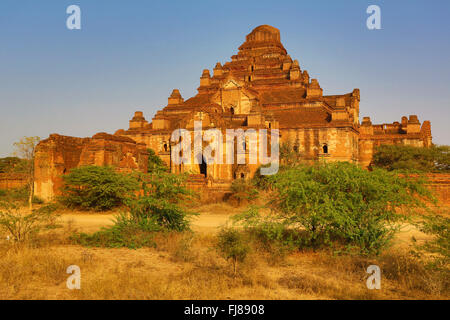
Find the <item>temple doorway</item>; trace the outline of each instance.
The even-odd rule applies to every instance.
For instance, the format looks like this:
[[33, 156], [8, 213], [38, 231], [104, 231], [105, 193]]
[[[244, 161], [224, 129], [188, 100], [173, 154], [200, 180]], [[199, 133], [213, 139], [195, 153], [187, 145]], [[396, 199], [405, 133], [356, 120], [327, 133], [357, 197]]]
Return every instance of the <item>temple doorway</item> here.
[[206, 179], [207, 175], [207, 164], [204, 157], [202, 157], [202, 160], [200, 164], [199, 163], [200, 174], [204, 175]]

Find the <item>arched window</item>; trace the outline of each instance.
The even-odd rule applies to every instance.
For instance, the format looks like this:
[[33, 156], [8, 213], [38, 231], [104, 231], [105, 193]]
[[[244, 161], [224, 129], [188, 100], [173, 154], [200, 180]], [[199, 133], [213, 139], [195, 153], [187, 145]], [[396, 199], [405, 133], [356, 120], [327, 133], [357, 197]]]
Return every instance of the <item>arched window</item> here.
[[244, 179], [245, 178], [245, 174], [243, 173], [241, 173], [241, 178]]
[[234, 114], [235, 112], [234, 107], [231, 107], [230, 110], [231, 114]]
[[323, 152], [324, 154], [328, 154], [328, 148], [327, 144], [324, 144], [323, 147]]
[[164, 144], [164, 151], [167, 152], [168, 151], [168, 147], [167, 144]]

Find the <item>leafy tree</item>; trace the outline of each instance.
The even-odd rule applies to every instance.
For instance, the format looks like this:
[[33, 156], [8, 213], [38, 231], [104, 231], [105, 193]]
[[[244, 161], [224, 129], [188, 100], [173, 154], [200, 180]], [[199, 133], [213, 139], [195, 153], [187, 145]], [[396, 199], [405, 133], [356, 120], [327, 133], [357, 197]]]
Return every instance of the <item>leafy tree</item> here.
[[[397, 212], [398, 207], [412, 209], [419, 206], [424, 206], [421, 197], [431, 197], [429, 192], [420, 181], [399, 176], [381, 169], [376, 169], [371, 172], [364, 170], [354, 164], [340, 162], [327, 164], [317, 164], [313, 166], [299, 166], [283, 170], [273, 176], [269, 177], [274, 191], [269, 205], [272, 209], [277, 224], [285, 227], [290, 235], [295, 231], [302, 238], [305, 243], [315, 247], [321, 245], [331, 245], [337, 241], [342, 243], [351, 251], [357, 251], [362, 254], [377, 254], [388, 245], [394, 234], [398, 230], [395, 223], [404, 217]], [[244, 221], [250, 221], [247, 216]]]
[[135, 197], [135, 193], [139, 190], [139, 183], [136, 175], [132, 174], [118, 173], [112, 167], [92, 166], [85, 166], [72, 169], [69, 174], [63, 176], [64, 184], [62, 191], [61, 201], [70, 207], [77, 207], [86, 210], [93, 209], [99, 211], [108, 210], [124, 204], [131, 198]]
[[40, 140], [40, 137], [23, 137], [22, 139], [14, 144], [15, 151], [14, 154], [19, 157], [25, 160], [26, 164], [24, 170], [28, 176], [28, 181], [29, 193], [28, 200], [29, 210], [32, 211], [33, 204], [34, 190], [34, 167], [35, 149]]
[[254, 200], [258, 197], [258, 190], [252, 180], [241, 179], [237, 179], [232, 182], [231, 187], [231, 195], [230, 199], [237, 202], [238, 205]]
[[302, 154], [295, 148], [299, 148], [294, 146], [293, 146], [291, 142], [289, 140], [288, 142], [282, 143], [280, 146], [280, 162], [281, 166], [293, 166], [299, 164], [302, 160]]
[[426, 148], [400, 145], [382, 145], [377, 148], [374, 154], [372, 164], [375, 167], [383, 168], [391, 171], [396, 170], [418, 172], [450, 172], [450, 146], [438, 146], [434, 145], [430, 148]]
[[28, 240], [33, 236], [45, 229], [55, 226], [57, 216], [55, 213], [55, 207], [51, 205], [42, 207], [39, 209], [28, 212], [11, 203], [2, 202], [0, 205], [0, 230], [12, 237], [12, 241], [21, 242]]
[[250, 249], [244, 238], [242, 233], [235, 229], [229, 228], [224, 228], [219, 232], [218, 236], [217, 249], [220, 254], [227, 260], [231, 260], [233, 264], [233, 270], [235, 276], [236, 274], [238, 262], [243, 262], [245, 259]]
[[141, 174], [139, 179], [142, 183], [142, 189], [145, 195], [165, 199], [169, 201], [179, 203], [177, 202], [183, 201], [185, 197], [190, 197], [194, 194], [186, 188], [187, 174], [173, 174], [168, 172], [162, 171], [158, 171], [148, 174]]
[[186, 188], [187, 175], [177, 175], [162, 171], [157, 171], [151, 174], [141, 176], [143, 195], [137, 199], [129, 202], [131, 218], [137, 220], [153, 218], [160, 227], [167, 230], [180, 231], [188, 230], [189, 226], [188, 216], [193, 214], [179, 205], [192, 197], [193, 193]]
[[155, 246], [154, 238], [154, 232], [160, 231], [160, 228], [154, 219], [136, 219], [130, 218], [130, 215], [125, 213], [121, 213], [115, 217], [114, 224], [109, 227], [104, 227], [99, 231], [92, 234], [83, 233], [75, 234], [71, 237], [73, 241], [84, 246], [115, 248], [128, 247], [126, 248], [135, 249], [143, 247], [151, 247]]
[[450, 270], [450, 218], [444, 216], [434, 215], [430, 215], [428, 216], [423, 216], [422, 220], [416, 223], [420, 230], [425, 233], [434, 236], [431, 240], [426, 241], [422, 246], [417, 246], [424, 251], [433, 254], [435, 257], [435, 266], [445, 269], [449, 274]]
[[184, 231], [189, 229], [189, 216], [195, 214], [185, 209], [181, 204], [192, 196], [192, 193], [185, 188], [186, 175], [176, 175], [166, 172], [160, 171], [149, 174], [140, 174], [137, 179], [141, 185], [139, 197], [130, 197], [124, 201], [128, 210], [119, 214], [116, 218], [114, 225], [104, 229], [91, 235], [87, 234], [80, 234], [73, 237], [76, 242], [83, 245], [94, 246], [119, 247], [138, 248], [144, 246], [155, 246], [153, 239], [154, 233], [160, 231]]
[[155, 151], [151, 149], [147, 149], [147, 150], [149, 154], [148, 161], [148, 173], [155, 173], [163, 171], [168, 171], [168, 169], [166, 165], [162, 159], [157, 155], [156, 155]]

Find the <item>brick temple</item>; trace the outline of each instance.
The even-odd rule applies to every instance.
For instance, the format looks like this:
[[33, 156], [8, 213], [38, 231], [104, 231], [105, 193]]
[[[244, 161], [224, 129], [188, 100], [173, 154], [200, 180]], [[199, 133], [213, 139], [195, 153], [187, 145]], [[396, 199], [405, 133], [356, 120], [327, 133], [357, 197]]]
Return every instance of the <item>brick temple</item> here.
[[203, 185], [212, 190], [225, 190], [235, 178], [251, 178], [258, 168], [259, 164], [213, 164], [197, 163], [174, 165], [171, 160], [171, 151], [174, 144], [171, 140], [172, 131], [179, 129], [194, 130], [194, 122], [202, 121], [203, 130], [215, 128], [223, 132], [227, 129], [255, 129], [280, 130], [280, 144], [288, 144], [306, 160], [347, 161], [357, 163], [367, 168], [370, 164], [375, 147], [384, 144], [400, 144], [424, 147], [430, 146], [432, 142], [430, 121], [424, 121], [422, 125], [415, 114], [390, 124], [373, 124], [368, 116], [360, 123], [360, 92], [358, 88], [341, 95], [324, 95], [318, 79], [311, 79], [307, 71], [302, 69], [298, 61], [291, 58], [282, 44], [279, 30], [271, 26], [263, 25], [256, 28], [248, 35], [236, 54], [231, 57], [231, 61], [216, 64], [213, 70], [203, 69], [197, 95], [185, 100], [177, 88], [169, 96], [167, 106], [155, 114], [151, 121], [147, 121], [142, 111], [137, 111], [132, 119], [127, 130], [118, 130], [112, 135], [102, 133], [90, 138], [76, 138], [52, 135], [38, 145], [36, 157], [36, 193], [40, 198], [49, 199], [56, 195], [61, 184], [60, 176], [72, 168], [88, 164], [116, 166], [120, 170], [146, 170], [146, 148], [153, 149], [166, 163], [173, 173], [190, 172], [192, 184]]

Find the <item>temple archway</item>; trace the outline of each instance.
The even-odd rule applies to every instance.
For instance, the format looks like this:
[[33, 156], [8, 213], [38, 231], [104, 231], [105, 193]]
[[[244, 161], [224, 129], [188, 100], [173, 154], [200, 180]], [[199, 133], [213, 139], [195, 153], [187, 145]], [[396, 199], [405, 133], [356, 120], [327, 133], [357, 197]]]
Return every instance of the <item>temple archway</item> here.
[[200, 174], [204, 175], [206, 179], [207, 175], [207, 164], [205, 159], [202, 155], [202, 159], [201, 163], [199, 163]]

